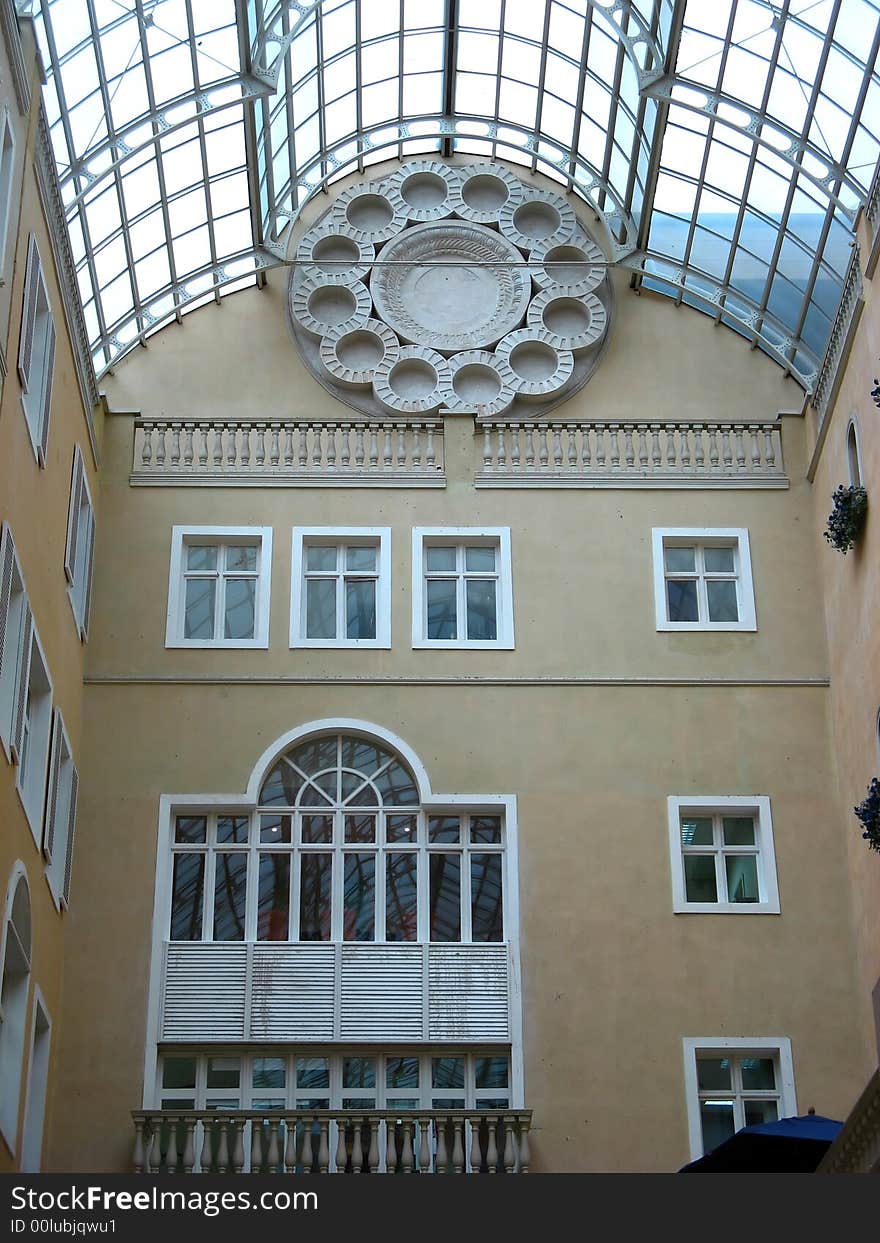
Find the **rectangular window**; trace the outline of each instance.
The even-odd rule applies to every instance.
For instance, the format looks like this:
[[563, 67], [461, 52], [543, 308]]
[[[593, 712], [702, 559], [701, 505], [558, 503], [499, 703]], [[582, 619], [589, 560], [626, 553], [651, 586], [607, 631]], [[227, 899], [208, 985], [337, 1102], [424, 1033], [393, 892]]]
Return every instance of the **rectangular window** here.
[[17, 709], [20, 698], [20, 688], [24, 675], [25, 657], [32, 627], [32, 616], [10, 526], [4, 523], [0, 540], [0, 738], [10, 762], [18, 763], [20, 758]]
[[334, 527], [311, 528], [297, 527], [293, 529], [290, 647], [347, 647], [390, 648], [390, 528]]
[[175, 527], [172, 534], [171, 566], [166, 641], [166, 647], [268, 648], [272, 530], [265, 527]]
[[797, 1112], [790, 1044], [789, 1038], [684, 1038], [685, 1079], [692, 1160], [707, 1154], [743, 1127], [794, 1116]]
[[775, 914], [780, 913], [769, 798], [765, 796], [720, 796], [716, 797], [669, 797], [668, 814], [673, 883], [673, 911], [680, 913], [742, 913]]
[[23, 650], [15, 728], [19, 758], [17, 777], [17, 787], [36, 846], [42, 847], [50, 737], [52, 722], [52, 689], [47, 665], [36, 630], [32, 625]]
[[44, 274], [35, 236], [31, 234], [29, 239], [19, 343], [18, 366], [19, 377], [22, 387], [22, 404], [33, 449], [40, 466], [45, 467], [55, 357], [56, 335]]
[[70, 745], [60, 711], [56, 708], [53, 714], [48, 793], [43, 844], [43, 851], [47, 861], [46, 873], [49, 886], [57, 907], [69, 905], [69, 897], [78, 786], [78, 773], [73, 763]]
[[68, 594], [76, 624], [82, 639], [87, 639], [90, 607], [95, 531], [95, 517], [82, 455], [80, 448], [77, 444], [74, 448], [64, 568], [69, 585]]
[[656, 626], [661, 631], [686, 630], [756, 631], [755, 609], [748, 533], [746, 529], [654, 528], [652, 534], [654, 569]]
[[0, 285], [5, 284], [7, 268], [5, 258], [11, 209], [15, 148], [13, 131], [8, 108], [4, 106], [0, 115]]
[[412, 639], [414, 647], [488, 648], [511, 649], [514, 645], [510, 540], [509, 528], [415, 528], [413, 532], [413, 616]]

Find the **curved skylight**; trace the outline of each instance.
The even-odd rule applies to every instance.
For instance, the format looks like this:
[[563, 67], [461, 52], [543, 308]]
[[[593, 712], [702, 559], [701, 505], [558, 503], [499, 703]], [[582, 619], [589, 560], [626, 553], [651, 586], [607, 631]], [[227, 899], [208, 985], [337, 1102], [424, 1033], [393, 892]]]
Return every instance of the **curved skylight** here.
[[697, 306], [747, 336], [811, 388], [824, 351], [847, 267], [855, 213], [871, 187], [880, 153], [880, 84], [875, 69], [880, 38], [879, 0], [554, 0], [35, 0], [33, 11], [49, 80], [45, 100], [97, 373], [173, 317], [254, 280], [261, 269], [284, 260], [287, 234], [309, 198], [336, 179], [384, 160], [432, 152], [498, 158], [539, 170], [586, 200], [610, 227], [616, 262], [632, 270], [634, 280]]

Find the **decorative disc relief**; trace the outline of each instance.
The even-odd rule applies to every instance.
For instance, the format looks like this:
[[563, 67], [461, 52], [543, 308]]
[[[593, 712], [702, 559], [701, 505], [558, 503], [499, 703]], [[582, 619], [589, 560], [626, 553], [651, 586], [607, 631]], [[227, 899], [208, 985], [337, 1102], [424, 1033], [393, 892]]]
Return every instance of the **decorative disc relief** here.
[[562, 195], [525, 185], [505, 167], [492, 163], [452, 166], [435, 159], [406, 162], [387, 179], [349, 187], [298, 243], [287, 296], [295, 340], [306, 363], [322, 384], [342, 401], [368, 414], [424, 414], [440, 409], [498, 417], [518, 412], [535, 416], [573, 394], [592, 375], [601, 354], [610, 322], [611, 294], [603, 253]]

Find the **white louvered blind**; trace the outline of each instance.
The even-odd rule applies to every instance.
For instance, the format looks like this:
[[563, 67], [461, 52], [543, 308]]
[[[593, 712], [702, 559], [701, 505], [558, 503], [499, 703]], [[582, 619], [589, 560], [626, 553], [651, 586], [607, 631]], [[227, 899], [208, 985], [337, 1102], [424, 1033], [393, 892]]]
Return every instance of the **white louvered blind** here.
[[27, 392], [29, 388], [34, 340], [34, 333], [40, 276], [40, 258], [35, 235], [31, 233], [29, 237], [18, 356], [18, 370], [20, 382]]
[[341, 953], [341, 1002], [339, 1038], [346, 1040], [421, 1040], [424, 1036], [423, 990], [424, 972], [424, 951], [421, 945], [384, 945], [343, 945]]
[[190, 1040], [239, 1040], [245, 1038], [245, 1025], [247, 966], [247, 946], [239, 944], [173, 944], [168, 946], [164, 989], [162, 1028], [165, 1039]]
[[273, 1039], [329, 1040], [334, 1037], [335, 946], [324, 943], [298, 946], [258, 945], [253, 948], [250, 1033], [254, 1039]]

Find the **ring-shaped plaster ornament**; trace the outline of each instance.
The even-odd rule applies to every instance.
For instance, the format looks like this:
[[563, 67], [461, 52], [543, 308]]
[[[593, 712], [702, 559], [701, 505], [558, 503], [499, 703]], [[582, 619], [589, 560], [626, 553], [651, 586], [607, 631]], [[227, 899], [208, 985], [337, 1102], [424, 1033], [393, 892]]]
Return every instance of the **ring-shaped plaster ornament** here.
[[296, 251], [296, 260], [307, 277], [332, 275], [361, 280], [365, 278], [375, 257], [375, 245], [362, 239], [344, 222], [339, 220], [312, 228], [301, 240]]
[[450, 411], [472, 413], [478, 406], [483, 416], [496, 416], [506, 411], [514, 400], [515, 392], [500, 371], [498, 359], [493, 352], [477, 350], [470, 350], [452, 356], [448, 361], [451, 378], [451, 386], [446, 405]]
[[524, 190], [520, 203], [506, 203], [498, 215], [499, 225], [502, 234], [522, 251], [529, 252], [540, 244], [551, 245], [566, 243], [571, 239], [577, 228], [577, 220], [573, 209], [564, 198], [551, 192], [529, 188]]
[[409, 162], [389, 179], [387, 184], [395, 189], [403, 202], [408, 220], [414, 223], [420, 223], [443, 219], [452, 214], [454, 197], [459, 189], [460, 181], [458, 170], [437, 160], [417, 160]]
[[500, 375], [517, 396], [530, 401], [544, 401], [559, 393], [571, 379], [574, 367], [574, 358], [571, 351], [558, 348], [546, 331], [542, 329], [523, 328], [509, 334], [500, 342], [495, 351]]
[[361, 282], [341, 276], [314, 276], [306, 279], [298, 286], [291, 300], [291, 312], [296, 321], [312, 336], [320, 338], [337, 329], [348, 330], [362, 326], [371, 315], [372, 303], [369, 292]]
[[562, 285], [573, 294], [580, 295], [592, 292], [599, 286], [605, 277], [606, 269], [606, 259], [600, 247], [582, 231], [577, 230], [571, 240], [565, 243], [541, 241], [530, 252], [532, 279], [540, 290]]
[[412, 413], [412, 414], [430, 413], [446, 403], [451, 385], [451, 378], [446, 359], [435, 351], [422, 346], [410, 345], [401, 348], [395, 360], [388, 358], [378, 366], [373, 382], [373, 392], [384, 408], [394, 414]]
[[457, 170], [459, 182], [451, 197], [451, 208], [457, 216], [471, 222], [498, 227], [499, 215], [508, 206], [514, 207], [520, 203], [525, 192], [525, 186], [509, 170], [498, 164], [488, 162], [484, 164], [469, 165]]
[[386, 182], [375, 182], [352, 186], [341, 193], [335, 201], [331, 210], [331, 221], [344, 223], [354, 238], [377, 245], [396, 235], [405, 227], [407, 220], [406, 208], [396, 188]]
[[400, 344], [396, 335], [387, 325], [376, 319], [370, 317], [359, 327], [344, 326], [329, 333], [320, 342], [320, 361], [332, 380], [347, 387], [364, 389], [372, 384], [378, 368], [386, 361], [396, 362], [400, 352]]
[[550, 342], [559, 349], [577, 352], [593, 346], [603, 337], [607, 327], [607, 311], [594, 292], [579, 296], [564, 287], [554, 286], [537, 294], [530, 304], [527, 319], [530, 328], [539, 328], [548, 333]]

